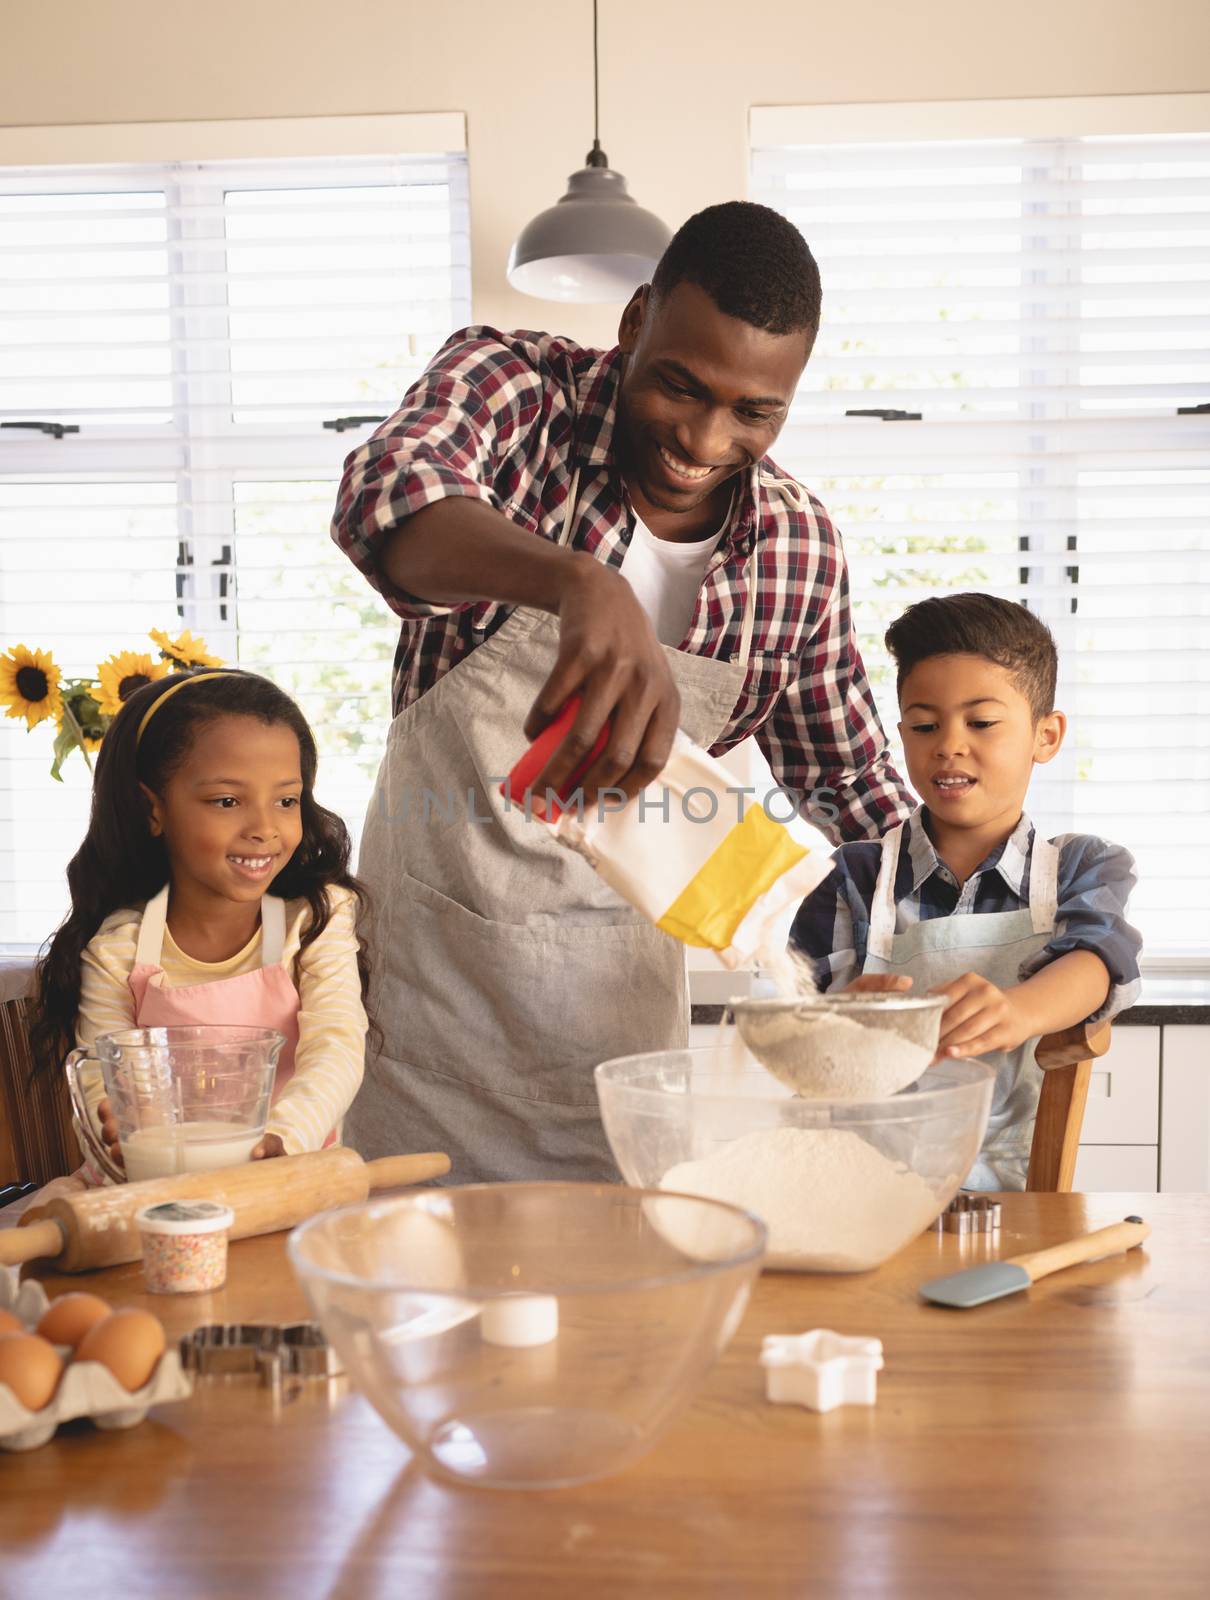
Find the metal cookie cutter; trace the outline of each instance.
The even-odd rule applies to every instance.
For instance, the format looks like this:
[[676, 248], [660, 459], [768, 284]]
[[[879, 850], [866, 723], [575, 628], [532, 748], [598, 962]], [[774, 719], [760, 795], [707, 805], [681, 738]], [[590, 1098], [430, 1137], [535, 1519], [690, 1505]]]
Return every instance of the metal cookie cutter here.
[[287, 1325], [257, 1324], [206, 1325], [180, 1338], [181, 1364], [201, 1376], [258, 1375], [263, 1386], [277, 1386], [284, 1377], [329, 1379], [340, 1375], [344, 1369], [316, 1323], [300, 1323]]
[[933, 1231], [963, 1234], [999, 1231], [1001, 1224], [1001, 1204], [979, 1194], [960, 1192], [950, 1204], [933, 1222]]

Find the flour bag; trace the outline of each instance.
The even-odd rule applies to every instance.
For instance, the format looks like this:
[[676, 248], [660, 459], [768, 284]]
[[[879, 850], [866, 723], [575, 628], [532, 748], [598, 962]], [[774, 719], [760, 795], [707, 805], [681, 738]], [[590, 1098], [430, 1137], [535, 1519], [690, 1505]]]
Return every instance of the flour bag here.
[[546, 821], [560, 842], [581, 854], [615, 891], [660, 928], [686, 945], [712, 949], [727, 968], [735, 968], [768, 945], [770, 926], [789, 921], [798, 903], [832, 871], [832, 846], [816, 829], [798, 820], [795, 834], [777, 820], [715, 759], [679, 730], [668, 762], [659, 778], [626, 804], [607, 798], [586, 809], [574, 787], [605, 745], [609, 727], [558, 795], [540, 795], [530, 788], [574, 720], [580, 702], [572, 700], [523, 756], [499, 788], [507, 801]]

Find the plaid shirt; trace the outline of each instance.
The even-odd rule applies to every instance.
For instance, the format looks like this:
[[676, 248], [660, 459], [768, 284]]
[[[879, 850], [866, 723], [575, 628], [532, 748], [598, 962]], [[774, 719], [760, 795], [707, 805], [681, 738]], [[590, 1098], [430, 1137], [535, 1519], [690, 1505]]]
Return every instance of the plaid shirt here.
[[[1094, 836], [1066, 834], [1052, 840], [1059, 848], [1055, 932], [1043, 949], [1021, 965], [1020, 982], [1067, 953], [1086, 948], [1105, 962], [1112, 984], [1105, 1002], [1089, 1020], [1113, 1017], [1136, 1001], [1140, 988], [1138, 957], [1142, 938], [1125, 920], [1127, 900], [1136, 880], [1133, 857], [1124, 849]], [[1010, 838], [992, 852], [961, 886], [938, 855], [922, 823], [923, 807], [907, 824], [895, 882], [896, 934], [935, 917], [1013, 912], [1028, 907], [1031, 860], [1035, 833], [1032, 824], [1024, 814]], [[845, 843], [834, 857], [835, 871], [802, 903], [791, 932], [791, 944], [812, 958], [815, 980], [820, 990], [841, 989], [865, 968], [871, 909], [881, 860], [880, 842]]]
[[[454, 334], [406, 396], [403, 406], [346, 460], [331, 536], [402, 619], [394, 670], [394, 712], [410, 705], [499, 626], [510, 608], [490, 601], [434, 605], [394, 588], [378, 569], [379, 544], [397, 525], [430, 503], [458, 494], [481, 499], [539, 537], [559, 538], [574, 469], [580, 472], [572, 545], [617, 570], [621, 565], [636, 522], [612, 448], [623, 356], [578, 347], [562, 337], [479, 327]], [[835, 838], [876, 837], [907, 815], [911, 803], [894, 771], [851, 626], [846, 567], [840, 541], [822, 506], [766, 458], [741, 479], [727, 532], [705, 576], [683, 650], [729, 660], [739, 646], [744, 605], [754, 587], [755, 624], [746, 686], [713, 753], [718, 755], [754, 734], [779, 784], [793, 793], [804, 814]]]

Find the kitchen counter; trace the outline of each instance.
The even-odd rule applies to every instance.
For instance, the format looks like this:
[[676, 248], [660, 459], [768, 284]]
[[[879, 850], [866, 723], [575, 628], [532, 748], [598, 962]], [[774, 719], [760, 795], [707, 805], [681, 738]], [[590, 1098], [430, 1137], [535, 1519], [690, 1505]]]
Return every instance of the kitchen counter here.
[[[4, 1594], [205, 1600], [241, 1596], [565, 1600], [793, 1596], [1157, 1597], [1203, 1596], [1210, 1555], [1206, 1494], [1210, 1413], [1210, 1195], [1009, 1195], [999, 1255], [1035, 1248], [1139, 1212], [1155, 1229], [1144, 1250], [1058, 1273], [1017, 1296], [962, 1313], [920, 1303], [919, 1283], [986, 1257], [986, 1242], [928, 1233], [876, 1273], [850, 1277], [765, 1275], [739, 1329], [694, 1402], [642, 1461], [615, 1478], [573, 1489], [519, 1494], [451, 1487], [427, 1477], [366, 1404], [340, 1381], [268, 1391], [245, 1379], [212, 1380], [127, 1433], [71, 1424], [38, 1452], [0, 1456], [0, 1540]], [[757, 1356], [762, 1336], [822, 1326], [883, 1339], [886, 1364], [875, 1409], [846, 1408], [824, 1415], [765, 1403]], [[216, 1296], [147, 1299], [137, 1265], [71, 1278], [47, 1277], [48, 1293], [82, 1287], [159, 1312], [175, 1335], [205, 1321], [289, 1320], [306, 1314], [278, 1235], [232, 1246], [229, 1286]]]
[[[1197, 975], [1144, 975], [1140, 998], [1135, 1005], [1114, 1018], [1114, 1026], [1210, 1026], [1210, 978]], [[695, 1003], [690, 1010], [693, 1025], [708, 1025], [721, 1021], [724, 1007], [722, 1003], [705, 1004]], [[697, 989], [691, 974], [691, 994]]]

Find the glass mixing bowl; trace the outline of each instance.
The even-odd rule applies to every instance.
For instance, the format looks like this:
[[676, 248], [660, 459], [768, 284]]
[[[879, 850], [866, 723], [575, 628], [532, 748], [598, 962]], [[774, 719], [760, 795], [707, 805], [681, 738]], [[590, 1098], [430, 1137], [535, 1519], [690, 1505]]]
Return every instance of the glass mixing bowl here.
[[796, 1096], [740, 1050], [714, 1046], [627, 1056], [597, 1066], [596, 1083], [602, 1118], [614, 1157], [627, 1182], [644, 1188], [703, 1194], [743, 1207], [762, 1218], [770, 1231], [766, 1267], [800, 1271], [862, 1271], [878, 1266], [927, 1228], [953, 1197], [974, 1163], [989, 1119], [994, 1073], [979, 1061], [949, 1060], [928, 1069], [913, 1087], [889, 1097], [871, 1101], [807, 1099]]
[[744, 1211], [711, 1201], [594, 1184], [516, 1183], [425, 1190], [320, 1215], [292, 1231], [289, 1257], [327, 1337], [339, 1353], [352, 1380], [391, 1428], [439, 1475], [490, 1487], [557, 1487], [609, 1475], [643, 1454], [695, 1390], [738, 1326], [763, 1254], [765, 1228]]

